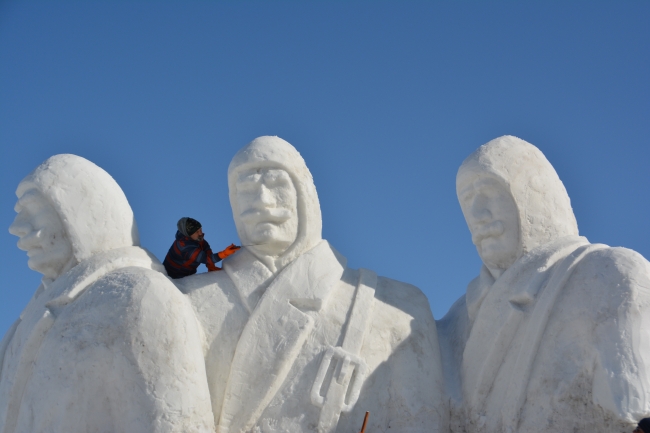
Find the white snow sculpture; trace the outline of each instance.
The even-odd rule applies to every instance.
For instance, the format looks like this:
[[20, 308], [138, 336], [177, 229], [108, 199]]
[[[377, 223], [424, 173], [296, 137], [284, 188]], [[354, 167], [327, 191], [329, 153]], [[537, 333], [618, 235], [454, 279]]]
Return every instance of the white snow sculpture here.
[[44, 275], [42, 283], [19, 318], [6, 334], [0, 346], [0, 433], [69, 432], [194, 432], [213, 431], [214, 427], [197, 323], [188, 301], [163, 274], [165, 270], [155, 257], [139, 246], [138, 233], [132, 211], [121, 189], [108, 173], [87, 160], [74, 155], [56, 155], [47, 160], [19, 184], [17, 191], [16, 218], [9, 231], [20, 237], [18, 247], [27, 251], [30, 267]]
[[551, 165], [536, 147], [515, 137], [503, 136], [483, 145], [463, 162], [457, 176], [458, 197], [474, 243], [484, 264], [478, 277], [469, 284], [465, 295], [458, 300], [438, 325], [447, 389], [451, 396], [452, 412], [452, 430], [468, 432], [598, 432], [631, 431], [636, 421], [650, 413], [650, 264], [639, 254], [631, 250], [590, 243], [578, 234], [577, 224], [565, 188]]
[[367, 431], [426, 432], [447, 431], [448, 410], [444, 396], [435, 325], [425, 296], [416, 287], [381, 277], [368, 270], [354, 270], [346, 267], [346, 260], [321, 237], [321, 212], [312, 177], [301, 156], [289, 143], [277, 137], [259, 137], [238, 152], [230, 164], [228, 176], [233, 215], [243, 248], [224, 262], [224, 271], [193, 276], [174, 281], [191, 300], [205, 336], [204, 349], [213, 411], [218, 432], [351, 432], [359, 430], [366, 410], [371, 412]]

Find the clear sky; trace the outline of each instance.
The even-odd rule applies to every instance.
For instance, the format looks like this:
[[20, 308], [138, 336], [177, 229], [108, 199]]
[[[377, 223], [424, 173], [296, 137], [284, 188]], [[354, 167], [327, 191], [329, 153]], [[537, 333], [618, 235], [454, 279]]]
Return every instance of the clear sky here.
[[40, 276], [27, 268], [27, 257], [6, 229], [14, 218], [15, 189], [22, 178], [53, 153], [73, 153], [85, 157], [108, 171], [122, 187], [134, 209], [143, 244], [162, 260], [173, 239], [177, 218], [190, 215], [202, 222], [208, 240], [216, 250], [238, 241], [228, 200], [226, 169], [236, 151], [259, 135], [278, 135], [293, 144], [303, 155], [314, 176], [323, 214], [324, 236], [355, 266], [419, 286], [427, 295], [435, 317], [442, 317], [481, 267], [455, 196], [455, 174], [463, 159], [484, 142], [509, 133], [537, 145], [555, 167], [568, 190], [582, 234], [592, 241], [631, 248], [650, 258], [650, 1], [372, 1], [103, 2], [93, 1], [0, 1], [0, 232], [2, 286], [0, 290], [0, 336], [18, 316], [39, 284]]

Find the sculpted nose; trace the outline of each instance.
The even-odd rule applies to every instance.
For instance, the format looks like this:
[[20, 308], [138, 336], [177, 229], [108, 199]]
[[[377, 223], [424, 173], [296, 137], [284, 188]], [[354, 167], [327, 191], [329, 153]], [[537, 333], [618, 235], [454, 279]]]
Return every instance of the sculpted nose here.
[[29, 233], [33, 230], [32, 225], [27, 222], [18, 214], [10, 226], [9, 231], [11, 234], [19, 237], [23, 237]]
[[275, 201], [273, 195], [269, 189], [264, 185], [261, 185], [259, 193], [257, 197], [257, 202], [264, 207], [270, 207], [274, 205]]

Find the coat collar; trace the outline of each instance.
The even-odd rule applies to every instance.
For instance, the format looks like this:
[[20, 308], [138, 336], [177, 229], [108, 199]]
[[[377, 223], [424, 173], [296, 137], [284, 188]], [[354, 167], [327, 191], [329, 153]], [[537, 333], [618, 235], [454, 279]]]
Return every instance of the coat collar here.
[[155, 256], [144, 248], [131, 246], [98, 253], [76, 266], [53, 282], [47, 290], [61, 294], [47, 303], [46, 307], [56, 316], [59, 309], [78, 298], [85, 290], [89, 286], [102, 276], [117, 269], [130, 266], [135, 266], [155, 270], [166, 274], [163, 267]]
[[223, 268], [231, 279], [237, 288], [243, 304], [251, 314], [258, 302], [273, 279], [273, 273], [244, 246], [240, 251], [223, 262]]
[[541, 287], [539, 281], [522, 284], [522, 275], [524, 280], [530, 279], [530, 275], [543, 273], [554, 264], [558, 256], [566, 253], [562, 253], [567, 247], [571, 249], [589, 242], [583, 237], [569, 236], [563, 237], [535, 249], [518, 260], [497, 279], [493, 277], [486, 266], [482, 265], [480, 273], [476, 278], [469, 283], [466, 292], [466, 302], [469, 319], [473, 323], [488, 292], [493, 291], [491, 287], [507, 287], [510, 292], [511, 301], [515, 303], [524, 304], [532, 301]]
[[468, 286], [466, 292], [466, 303], [468, 315], [471, 324], [474, 320], [479, 308], [483, 300], [489, 289], [495, 282], [487, 267], [483, 264], [479, 276], [472, 280]]

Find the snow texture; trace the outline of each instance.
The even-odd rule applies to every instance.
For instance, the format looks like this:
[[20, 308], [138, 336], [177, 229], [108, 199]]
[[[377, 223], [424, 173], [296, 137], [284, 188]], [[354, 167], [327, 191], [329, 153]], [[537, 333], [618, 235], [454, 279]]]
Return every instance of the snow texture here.
[[322, 223], [319, 201], [311, 175], [303, 159], [293, 146], [278, 137], [259, 137], [238, 152], [230, 164], [228, 176], [233, 215], [243, 246], [242, 250], [224, 261], [223, 272], [198, 275], [178, 280], [177, 285], [191, 300], [205, 335], [206, 368], [217, 432], [343, 432], [359, 430], [366, 410], [372, 412], [367, 431], [446, 431], [448, 416], [435, 325], [425, 296], [416, 287], [377, 276], [372, 271], [347, 269], [345, 258], [321, 238]]
[[9, 231], [20, 237], [18, 246], [27, 251], [32, 268], [44, 274], [43, 281], [20, 317], [5, 336], [0, 345], [0, 428], [1, 433], [66, 432], [193, 432], [214, 431], [197, 324], [190, 305], [164, 274], [164, 268], [153, 255], [138, 246], [138, 234], [132, 211], [120, 187], [105, 171], [85, 159], [72, 155], [56, 155], [46, 161], [20, 183], [17, 190], [17, 216]]
[[594, 244], [579, 236], [569, 197], [555, 170], [536, 147], [515, 137], [504, 136], [485, 144], [467, 158], [458, 171], [457, 190], [460, 203], [478, 252], [484, 264], [478, 277], [468, 285], [465, 296], [458, 300], [438, 325], [447, 391], [451, 397], [452, 431], [471, 432], [504, 432], [631, 431], [636, 421], [650, 414], [650, 383], [648, 373], [650, 358], [650, 263], [634, 251]]
[[91, 162], [75, 155], [64, 154], [51, 157], [31, 173], [19, 185], [15, 194], [20, 198], [29, 190], [38, 190], [54, 208], [61, 219], [72, 247], [76, 261], [81, 262], [98, 252], [131, 245], [139, 245], [139, 236], [133, 213], [124, 194], [119, 186], [109, 174]]
[[321, 210], [312, 175], [296, 148], [278, 137], [256, 138], [235, 155], [228, 169], [230, 201], [242, 249], [224, 261], [222, 270], [171, 281], [158, 260], [140, 246], [136, 223], [128, 200], [110, 175], [89, 161], [74, 155], [54, 155], [30, 174], [17, 187], [16, 217], [9, 231], [19, 237], [18, 247], [27, 252], [29, 267], [43, 274], [42, 284], [0, 344], [0, 433], [61, 432], [186, 432], [326, 433], [359, 431], [366, 410], [371, 412], [367, 432], [504, 432], [631, 431], [636, 421], [650, 414], [650, 263], [634, 251], [591, 243], [579, 235], [568, 194], [553, 167], [536, 147], [510, 135], [490, 141], [467, 158], [458, 171], [456, 193], [483, 266], [464, 294], [438, 323], [433, 319], [426, 297], [414, 286], [376, 275], [372, 270], [348, 268], [344, 257], [322, 238]]

